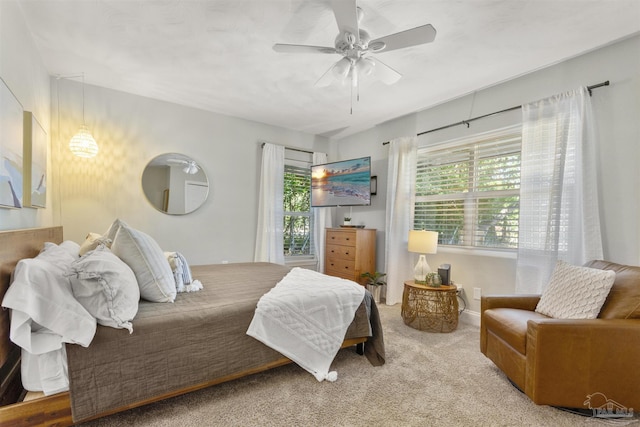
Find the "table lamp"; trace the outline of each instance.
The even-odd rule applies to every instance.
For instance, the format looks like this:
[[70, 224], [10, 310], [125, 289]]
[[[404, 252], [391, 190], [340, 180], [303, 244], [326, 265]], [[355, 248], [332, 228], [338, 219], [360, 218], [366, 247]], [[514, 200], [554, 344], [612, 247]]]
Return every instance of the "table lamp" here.
[[414, 269], [414, 278], [416, 283], [425, 284], [427, 274], [431, 272], [431, 270], [426, 260], [425, 254], [434, 254], [437, 252], [438, 234], [437, 232], [421, 230], [410, 230], [408, 240], [408, 251], [420, 254], [419, 259]]

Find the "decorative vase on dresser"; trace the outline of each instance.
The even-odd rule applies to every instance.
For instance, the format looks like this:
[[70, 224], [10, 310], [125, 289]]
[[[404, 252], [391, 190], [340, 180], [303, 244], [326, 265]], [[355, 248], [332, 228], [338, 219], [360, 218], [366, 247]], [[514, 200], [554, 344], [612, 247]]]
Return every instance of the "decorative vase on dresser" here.
[[364, 285], [366, 280], [360, 276], [363, 272], [376, 272], [376, 229], [352, 228], [326, 228], [325, 270], [324, 273], [330, 275], [351, 280]]

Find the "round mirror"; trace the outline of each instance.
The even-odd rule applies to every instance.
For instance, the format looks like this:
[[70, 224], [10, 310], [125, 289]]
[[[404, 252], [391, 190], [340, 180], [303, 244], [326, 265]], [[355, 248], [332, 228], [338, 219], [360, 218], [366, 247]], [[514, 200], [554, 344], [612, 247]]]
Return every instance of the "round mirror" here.
[[192, 212], [199, 208], [206, 201], [209, 190], [209, 183], [206, 175], [198, 163], [190, 157], [175, 153], [170, 153], [157, 156], [148, 163], [142, 174], [142, 186], [146, 197], [153, 207], [161, 212], [173, 215], [180, 215]]

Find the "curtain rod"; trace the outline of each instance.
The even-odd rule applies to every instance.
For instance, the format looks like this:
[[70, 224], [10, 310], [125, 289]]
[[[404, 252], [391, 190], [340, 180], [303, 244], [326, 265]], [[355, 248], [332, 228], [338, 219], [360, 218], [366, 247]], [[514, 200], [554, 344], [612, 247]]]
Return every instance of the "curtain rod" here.
[[[420, 136], [429, 133], [445, 129], [452, 127], [462, 125], [466, 125], [469, 129], [470, 122], [484, 118], [503, 113], [523, 108], [519, 105], [491, 113], [490, 113], [447, 125], [425, 131], [418, 133], [417, 136]], [[608, 80], [601, 83], [592, 85], [587, 87], [590, 97], [592, 94], [592, 90], [601, 87], [610, 85], [610, 82]], [[389, 144], [389, 141], [381, 143], [385, 145]]]
[[[309, 154], [313, 154], [313, 152], [312, 151], [304, 150], [303, 149], [286, 146], [282, 146], [286, 149], [289, 150], [296, 151]], [[267, 142], [263, 142], [261, 145], [261, 148], [263, 148], [266, 143]], [[275, 145], [280, 145], [278, 144], [277, 144]]]

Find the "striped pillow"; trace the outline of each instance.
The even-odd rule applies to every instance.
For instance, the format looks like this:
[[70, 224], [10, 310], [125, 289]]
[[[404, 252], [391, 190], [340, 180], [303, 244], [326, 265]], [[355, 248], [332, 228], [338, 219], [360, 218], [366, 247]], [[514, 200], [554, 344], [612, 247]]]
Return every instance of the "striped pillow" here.
[[111, 248], [112, 252], [128, 265], [133, 271], [136, 277], [142, 298], [152, 302], [174, 302], [176, 295], [176, 287], [172, 271], [162, 250], [152, 237], [140, 231], [130, 227], [122, 221], [117, 220], [119, 224]]

